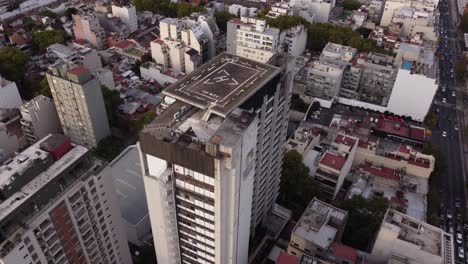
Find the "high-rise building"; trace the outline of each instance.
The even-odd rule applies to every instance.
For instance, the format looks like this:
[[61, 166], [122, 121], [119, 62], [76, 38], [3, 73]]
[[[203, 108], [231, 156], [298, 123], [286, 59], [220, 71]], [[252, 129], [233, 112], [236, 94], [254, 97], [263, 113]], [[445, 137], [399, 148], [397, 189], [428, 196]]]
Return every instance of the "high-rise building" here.
[[280, 30], [275, 28], [271, 28], [267, 25], [265, 20], [246, 17], [234, 18], [227, 23], [227, 35], [226, 44], [227, 52], [259, 62], [265, 63], [273, 56], [280, 51]]
[[138, 21], [135, 6], [126, 6], [112, 5], [112, 15], [116, 17], [119, 17], [122, 22], [129, 28], [130, 33], [132, 33], [138, 30]]
[[20, 108], [22, 129], [29, 142], [33, 143], [43, 138], [49, 134], [53, 134], [62, 132], [62, 130], [60, 122], [55, 105], [52, 99], [42, 95], [39, 95], [30, 101], [24, 104]]
[[63, 131], [73, 142], [88, 147], [96, 147], [99, 141], [110, 134], [110, 130], [100, 84], [99, 80], [91, 74], [89, 70], [83, 67], [59, 61], [50, 67], [50, 72], [46, 74], [47, 79], [52, 93]]
[[126, 236], [120, 217], [120, 212], [115, 195], [110, 169], [104, 167], [102, 163], [91, 156], [91, 151], [83, 146], [72, 144], [68, 138], [59, 134], [50, 135], [26, 149], [0, 168], [0, 262], [7, 264], [26, 263], [118, 263], [126, 264], [131, 263], [131, 259]]
[[102, 26], [101, 26], [98, 18], [96, 14], [90, 13], [79, 14], [73, 15], [73, 29], [74, 35], [76, 40], [84, 40], [90, 44], [94, 47], [98, 49], [103, 49], [105, 45], [105, 41], [106, 33]]
[[291, 80], [289, 74], [285, 73], [287, 64], [286, 58], [280, 56], [271, 64], [264, 64], [226, 53], [222, 53], [165, 90], [165, 96], [177, 99], [140, 133], [140, 143], [142, 166], [152, 229], [155, 234], [156, 253], [160, 263], [247, 263], [249, 238], [251, 231], [266, 218], [278, 195], [283, 149], [285, 145]]

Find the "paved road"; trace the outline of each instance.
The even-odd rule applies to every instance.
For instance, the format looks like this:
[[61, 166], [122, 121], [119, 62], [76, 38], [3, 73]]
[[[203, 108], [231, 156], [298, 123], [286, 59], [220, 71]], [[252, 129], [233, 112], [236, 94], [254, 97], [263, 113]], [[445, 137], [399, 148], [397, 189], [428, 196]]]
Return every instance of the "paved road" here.
[[[458, 252], [459, 248], [464, 248], [467, 252], [468, 240], [465, 246], [465, 238], [463, 228], [466, 212], [466, 205], [465, 168], [463, 142], [462, 132], [464, 127], [463, 123], [462, 96], [462, 87], [456, 83], [454, 76], [454, 64], [459, 54], [459, 44], [457, 40], [457, 23], [458, 17], [457, 13], [456, 0], [441, 0], [439, 4], [440, 17], [439, 22], [440, 42], [438, 51], [444, 56], [439, 65], [439, 77], [440, 83], [439, 90], [434, 100], [433, 108], [438, 114], [439, 123], [437, 128], [433, 130], [432, 143], [438, 146], [447, 159], [447, 169], [445, 173], [433, 179], [434, 183], [440, 194], [443, 205], [443, 213], [445, 217], [444, 228], [448, 231], [452, 230], [455, 241], [458, 233], [463, 236], [463, 242], [460, 244], [456, 242], [454, 249], [457, 263], [465, 263], [465, 258], [458, 258]], [[447, 217], [447, 212], [451, 212], [452, 218]]]

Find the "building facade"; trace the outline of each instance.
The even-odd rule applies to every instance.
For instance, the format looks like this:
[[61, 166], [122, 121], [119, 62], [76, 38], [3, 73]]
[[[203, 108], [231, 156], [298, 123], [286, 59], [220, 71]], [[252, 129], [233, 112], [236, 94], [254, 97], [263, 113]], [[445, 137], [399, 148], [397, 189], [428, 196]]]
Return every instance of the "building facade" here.
[[16, 83], [5, 79], [1, 76], [0, 77], [0, 108], [15, 109], [19, 108], [23, 103], [18, 90]]
[[101, 26], [98, 18], [96, 14], [87, 13], [85, 14], [80, 14], [72, 15], [73, 19], [73, 30], [74, 36], [76, 40], [84, 40], [90, 44], [94, 47], [98, 49], [103, 49], [106, 44], [105, 40], [106, 36], [106, 32]]
[[[223, 53], [164, 91], [166, 96], [177, 99], [140, 133], [141, 160], [152, 228], [157, 235], [155, 241], [158, 262], [171, 264], [183, 262], [202, 263], [247, 263], [249, 238], [251, 232], [262, 220], [273, 205], [278, 192], [283, 150], [285, 142], [288, 116], [288, 103], [290, 95], [290, 80], [283, 68], [255, 62], [227, 53]], [[274, 65], [286, 65], [282, 62]]]
[[91, 148], [96, 147], [99, 141], [110, 134], [110, 130], [100, 84], [99, 80], [90, 73], [85, 67], [59, 61], [50, 67], [50, 72], [46, 74], [64, 134], [68, 136], [75, 143]]
[[230, 20], [227, 25], [227, 38], [226, 42], [227, 52], [259, 62], [265, 63], [274, 55], [280, 51], [280, 30], [275, 28], [271, 28], [267, 25], [265, 20], [246, 17], [241, 17], [240, 19], [236, 18]]
[[138, 21], [135, 6], [122, 6], [112, 5], [112, 15], [121, 19], [121, 20], [128, 28], [130, 32], [131, 33], [132, 33], [138, 30]]
[[49, 134], [61, 133], [62, 129], [55, 105], [52, 99], [42, 95], [39, 95], [30, 101], [24, 104], [20, 108], [22, 129], [29, 142], [33, 143], [43, 138]]
[[2, 184], [0, 191], [1, 200], [0, 207], [0, 257], [5, 264], [26, 263], [120, 263], [125, 264], [132, 263], [125, 233], [120, 220], [120, 211], [116, 201], [115, 193], [109, 171], [103, 170], [103, 164], [92, 157], [89, 149], [72, 143], [64, 135], [54, 134], [47, 137], [28, 148], [15, 157], [12, 162], [0, 167], [0, 180]]

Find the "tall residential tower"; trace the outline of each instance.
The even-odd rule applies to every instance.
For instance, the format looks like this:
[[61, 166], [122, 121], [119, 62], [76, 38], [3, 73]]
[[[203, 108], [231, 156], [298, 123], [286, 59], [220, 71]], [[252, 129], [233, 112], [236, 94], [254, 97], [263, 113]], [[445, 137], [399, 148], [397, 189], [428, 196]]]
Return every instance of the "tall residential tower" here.
[[50, 67], [50, 72], [46, 74], [51, 91], [62, 127], [64, 133], [74, 142], [89, 148], [96, 147], [99, 141], [110, 134], [110, 130], [99, 80], [89, 72], [90, 71], [82, 66], [67, 63], [59, 61]]
[[291, 78], [286, 72], [285, 61], [278, 63], [281, 67], [260, 63], [226, 53], [222, 53], [163, 92], [176, 101], [143, 130], [140, 136], [141, 159], [152, 228], [154, 233], [157, 256], [160, 263], [247, 263], [249, 239], [252, 230], [259, 224], [275, 202], [279, 187], [282, 157], [286, 136]]

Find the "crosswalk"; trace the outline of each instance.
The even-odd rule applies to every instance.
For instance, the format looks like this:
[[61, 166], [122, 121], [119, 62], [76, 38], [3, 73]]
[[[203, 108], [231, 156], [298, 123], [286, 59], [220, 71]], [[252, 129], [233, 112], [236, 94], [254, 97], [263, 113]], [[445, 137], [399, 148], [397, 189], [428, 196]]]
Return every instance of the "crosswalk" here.
[[444, 103], [440, 101], [436, 100], [435, 99], [433, 103], [435, 104], [435, 105], [444, 107], [453, 109], [458, 110], [462, 110], [462, 107], [458, 105], [451, 103]]

